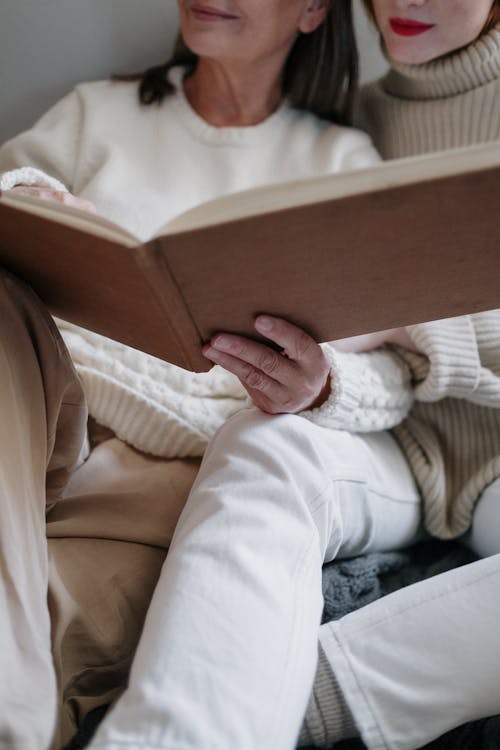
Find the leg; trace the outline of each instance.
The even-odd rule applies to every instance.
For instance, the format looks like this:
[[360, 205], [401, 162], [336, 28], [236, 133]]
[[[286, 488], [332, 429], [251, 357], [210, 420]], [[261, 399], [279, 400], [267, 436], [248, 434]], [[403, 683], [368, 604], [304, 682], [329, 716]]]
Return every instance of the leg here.
[[[320, 658], [313, 693], [302, 734], [304, 744], [327, 748], [343, 736], [339, 718], [344, 722], [353, 714], [369, 747], [411, 748], [418, 747], [458, 725], [500, 712], [500, 700], [495, 676], [500, 672], [500, 659], [495, 659], [498, 622], [500, 615], [495, 589], [500, 580], [500, 480], [495, 480], [483, 493], [476, 506], [471, 529], [461, 540], [480, 556], [498, 555], [484, 566], [470, 565], [397, 593], [336, 623], [323, 626], [320, 633]], [[391, 644], [391, 650], [384, 654], [384, 644]], [[371, 644], [366, 651], [358, 640]], [[339, 683], [346, 695], [339, 691]]]
[[500, 671], [500, 654], [497, 647], [500, 612], [498, 593], [500, 582], [500, 555], [496, 555], [402, 589], [336, 621], [322, 626], [320, 630], [320, 642], [366, 745], [369, 749], [415, 750], [459, 724], [498, 713], [500, 709], [498, 678]]
[[87, 713], [93, 709], [112, 702], [123, 692], [149, 604], [177, 521], [199, 467], [199, 459], [166, 460], [143, 454], [112, 436], [94, 445], [95, 431], [91, 429], [92, 452], [86, 462], [73, 473], [64, 497], [47, 515], [47, 531], [49, 554], [49, 597], [51, 613], [53, 653], [60, 689], [60, 707], [59, 746], [65, 746], [77, 731]]
[[47, 748], [54, 729], [56, 710], [56, 687], [51, 655], [50, 624], [47, 603], [47, 552], [45, 536], [46, 495], [54, 502], [78, 455], [85, 418], [85, 410], [80, 388], [67, 354], [47, 313], [31, 292], [8, 276], [0, 274], [0, 390], [2, 401], [2, 413], [0, 421], [0, 562], [2, 573], [0, 581], [0, 641], [1, 645], [0, 716], [0, 746], [7, 748]]
[[497, 479], [484, 490], [476, 505], [472, 521], [471, 528], [463, 538], [464, 543], [480, 556], [485, 557], [496, 554], [500, 554], [500, 479]]
[[[409, 470], [392, 438], [388, 435], [364, 437], [324, 430], [296, 416], [270, 417], [248, 410], [228, 422], [209, 447], [188, 502], [182, 514], [150, 608], [132, 670], [128, 688], [98, 732], [91, 746], [111, 750], [119, 747], [221, 750], [280, 750], [294, 747], [314, 675], [321, 608], [321, 566], [323, 559], [409, 543], [417, 533], [420, 517], [419, 499]], [[402, 478], [387, 483], [396, 465], [403, 473]]]

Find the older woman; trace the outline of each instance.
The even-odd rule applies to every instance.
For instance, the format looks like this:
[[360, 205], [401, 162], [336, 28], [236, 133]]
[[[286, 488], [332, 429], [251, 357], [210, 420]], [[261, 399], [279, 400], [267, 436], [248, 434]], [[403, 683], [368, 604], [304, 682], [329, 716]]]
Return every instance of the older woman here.
[[[0, 152], [0, 189], [32, 193], [47, 199], [96, 210], [145, 238], [172, 216], [196, 204], [230, 192], [262, 184], [370, 165], [378, 158], [367, 136], [347, 127], [355, 64], [349, 0], [330, 4], [327, 0], [178, 0], [183, 43], [170, 63], [146, 72], [139, 84], [129, 81], [82, 84], [41, 119], [32, 130], [8, 142]], [[120, 507], [104, 534], [114, 538], [126, 512], [120, 504], [135, 496], [146, 520], [151, 498], [167, 503], [175, 484], [161, 468], [167, 463], [134, 453], [134, 448], [168, 458], [202, 453], [208, 437], [227, 415], [245, 405], [245, 392], [236, 379], [215, 368], [209, 376], [193, 376], [80, 330], [65, 331], [82, 380], [77, 377], [67, 350], [43, 307], [17, 282], [5, 274], [1, 279], [2, 315], [0, 320], [1, 472], [0, 534], [2, 559], [0, 733], [11, 749], [49, 747], [56, 721], [57, 636], [55, 665], [51, 653], [45, 513], [49, 506], [62, 524], [76, 506], [71, 493], [81, 491], [78, 502], [92, 494], [94, 507]], [[292, 720], [281, 721], [278, 706], [289, 701], [281, 689], [291, 633], [282, 637], [278, 654], [260, 671], [271, 633], [257, 628], [248, 642], [214, 600], [200, 619], [190, 605], [188, 619], [174, 614], [170, 624], [188, 637], [189, 649], [177, 649], [157, 618], [171, 592], [160, 585], [141, 640], [140, 654], [127, 691], [96, 740], [97, 746], [246, 748], [289, 747], [295, 739], [314, 670], [314, 658], [306, 658], [306, 678], [289, 704]], [[312, 342], [288, 361], [304, 406], [310, 405], [316, 390], [324, 387], [328, 371], [322, 350]], [[115, 433], [113, 454], [84, 462], [86, 403], [95, 418]], [[63, 566], [50, 579], [51, 614], [58, 615]], [[208, 567], [192, 591], [193, 600], [206, 598], [213, 580]], [[204, 568], [204, 554], [193, 547], [194, 581]], [[125, 635], [134, 611], [115, 599], [118, 620], [126, 610]], [[235, 597], [230, 610], [246, 617], [250, 610]], [[304, 332], [288, 328], [289, 342], [303, 341]], [[121, 474], [110, 499], [110, 474]], [[247, 588], [244, 565], [241, 574], [242, 591]], [[249, 669], [239, 670], [236, 653]], [[238, 583], [241, 573], [226, 571]], [[153, 544], [161, 536], [154, 527]], [[142, 668], [144, 653], [150, 661]]]

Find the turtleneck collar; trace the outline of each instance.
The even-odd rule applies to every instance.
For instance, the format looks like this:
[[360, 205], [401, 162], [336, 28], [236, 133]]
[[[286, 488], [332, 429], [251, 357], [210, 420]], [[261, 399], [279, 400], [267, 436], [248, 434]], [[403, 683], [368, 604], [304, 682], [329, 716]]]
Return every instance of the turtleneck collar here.
[[485, 84], [500, 77], [500, 25], [497, 25], [493, 30], [481, 37], [474, 43], [454, 54], [420, 65], [392, 63], [391, 69], [382, 80], [382, 87], [388, 94], [407, 99], [435, 99], [458, 95]]

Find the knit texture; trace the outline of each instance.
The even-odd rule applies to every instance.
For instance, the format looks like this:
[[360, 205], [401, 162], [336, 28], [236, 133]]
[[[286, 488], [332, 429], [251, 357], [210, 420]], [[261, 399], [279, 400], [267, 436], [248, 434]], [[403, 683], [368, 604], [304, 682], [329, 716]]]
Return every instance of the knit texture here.
[[323, 647], [319, 643], [318, 648], [318, 661], [315, 681], [303, 725], [300, 733], [298, 745], [300, 747], [311, 744], [318, 748], [327, 750], [337, 741], [357, 736], [357, 732], [352, 715], [328, 662]]
[[500, 139], [500, 27], [497, 27], [465, 49], [455, 54], [421, 65], [392, 64], [391, 69], [384, 77], [364, 88], [356, 119], [357, 123], [371, 134], [376, 146], [384, 158], [397, 158]]
[[[409, 327], [408, 332], [425, 358], [399, 350], [411, 372], [416, 400], [407, 418], [393, 430], [409, 461], [424, 499], [426, 528], [434, 535], [445, 539], [459, 536], [469, 528], [475, 503], [483, 489], [500, 475], [500, 313], [496, 311]], [[402, 157], [500, 139], [500, 26], [454, 55], [422, 65], [394, 64], [384, 77], [363, 89], [356, 121], [369, 132], [384, 158]]]
[[168, 458], [202, 455], [209, 439], [227, 418], [250, 403], [245, 391], [235, 376], [216, 366], [207, 373], [192, 373], [124, 346], [113, 340], [58, 320], [61, 331], [83, 383], [90, 414], [101, 424], [113, 430], [120, 439], [147, 453]]

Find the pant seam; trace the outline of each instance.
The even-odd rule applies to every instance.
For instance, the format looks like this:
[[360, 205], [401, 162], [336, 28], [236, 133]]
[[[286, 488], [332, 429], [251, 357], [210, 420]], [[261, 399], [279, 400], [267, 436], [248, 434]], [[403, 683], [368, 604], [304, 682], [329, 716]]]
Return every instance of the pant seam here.
[[[499, 574], [498, 570], [482, 575], [467, 583], [454, 586], [445, 592], [439, 592], [418, 602], [414, 602], [395, 612], [388, 613], [387, 615], [377, 620], [373, 620], [368, 624], [357, 630], [352, 635], [358, 635], [367, 630], [371, 630], [375, 626], [399, 617], [410, 610], [414, 610], [430, 603], [438, 599], [442, 599], [459, 591], [463, 591], [474, 585], [479, 581]], [[419, 586], [418, 582], [411, 586]]]
[[[371, 725], [362, 727], [363, 741], [368, 734], [372, 735], [374, 731], [378, 733], [377, 745], [379, 745], [379, 739], [383, 744], [384, 749], [390, 747], [387, 741], [378, 719], [362, 686], [351, 666], [349, 659], [342, 643], [338, 636], [333, 629], [328, 628], [329, 635], [335, 642], [342, 656], [350, 677], [355, 684], [358, 692], [363, 700], [365, 708], [365, 713], [369, 713], [371, 720]], [[353, 716], [354, 722], [357, 728], [360, 729], [356, 721], [356, 714], [352, 704], [348, 704]], [[346, 701], [346, 694], [340, 682], [339, 687]], [[334, 668], [327, 656], [327, 658], [330, 668], [335, 673]], [[326, 655], [328, 651], [324, 648]], [[374, 747], [370, 744], [370, 748]]]
[[[317, 542], [317, 538], [314, 538], [307, 547], [299, 558], [294, 570], [299, 572], [299, 580], [305, 576], [306, 568], [303, 563]], [[283, 711], [283, 705], [285, 701], [285, 695], [283, 690], [281, 697], [280, 705], [277, 708], [273, 721], [270, 728], [270, 735], [274, 736], [276, 725]], [[288, 668], [283, 676], [283, 683], [287, 685], [287, 679], [289, 672]], [[295, 598], [297, 598], [297, 587], [298, 581], [296, 581], [295, 588]], [[289, 665], [292, 661], [287, 657], [286, 663]], [[303, 620], [303, 615], [300, 618], [300, 626], [302, 626]], [[290, 654], [290, 646], [287, 650], [287, 656]], [[291, 680], [288, 680], [288, 684], [290, 684]], [[297, 609], [300, 613], [300, 608]], [[318, 621], [318, 628], [319, 626], [319, 619]], [[314, 531], [317, 533], [315, 528]], [[304, 707], [305, 712], [306, 707]]]

